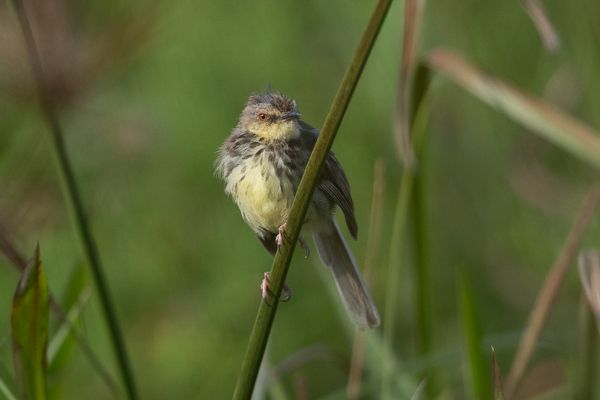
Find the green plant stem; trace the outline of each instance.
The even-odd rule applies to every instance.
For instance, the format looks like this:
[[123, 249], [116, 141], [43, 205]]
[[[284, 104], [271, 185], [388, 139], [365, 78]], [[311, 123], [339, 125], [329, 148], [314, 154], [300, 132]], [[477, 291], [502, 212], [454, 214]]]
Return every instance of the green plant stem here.
[[470, 382], [472, 398], [484, 400], [492, 398], [493, 393], [491, 380], [492, 374], [485, 356], [482, 351], [482, 334], [481, 321], [476, 309], [476, 300], [474, 296], [471, 282], [468, 272], [468, 268], [464, 268], [457, 269], [457, 295], [459, 308], [462, 319], [463, 331], [470, 374]]
[[[400, 269], [400, 258], [401, 248], [405, 242], [406, 226], [408, 210], [414, 189], [417, 170], [413, 168], [405, 167], [401, 179], [397, 200], [390, 244], [389, 261], [384, 316], [383, 346], [381, 394], [381, 398], [385, 400], [394, 398], [391, 392], [392, 371], [393, 340], [395, 336], [395, 319], [398, 308], [397, 294], [399, 293]], [[425, 98], [430, 82], [431, 75], [429, 69], [420, 64], [415, 75], [412, 97], [412, 113], [410, 121], [411, 130], [413, 134], [412, 141], [416, 157], [420, 156], [421, 147], [424, 142], [429, 108], [429, 101]]]
[[[415, 280], [415, 297], [414, 301], [416, 321], [416, 346], [417, 356], [426, 357], [432, 352], [434, 339], [433, 291], [433, 281], [427, 247], [427, 225], [426, 202], [427, 196], [425, 187], [426, 173], [425, 152], [426, 146], [422, 144], [420, 151], [420, 164], [419, 173], [415, 178], [412, 202], [413, 254], [414, 260], [413, 264]], [[427, 379], [426, 392], [430, 398], [434, 398], [435, 387], [432, 370], [425, 371], [421, 379]]]
[[103, 270], [98, 250], [88, 222], [81, 197], [67, 151], [63, 136], [62, 130], [55, 106], [48, 89], [42, 65], [23, 2], [19, 0], [13, 0], [26, 45], [37, 90], [40, 106], [44, 117], [49, 127], [60, 168], [73, 209], [77, 226], [87, 258], [91, 268], [93, 278], [100, 300], [101, 307], [108, 327], [113, 347], [127, 395], [130, 400], [138, 397], [123, 338], [114, 307], [110, 298], [108, 286]]
[[309, 160], [299, 186], [287, 221], [286, 230], [287, 241], [277, 253], [273, 262], [270, 278], [270, 288], [274, 295], [274, 300], [261, 302], [249, 340], [247, 351], [242, 364], [242, 369], [237, 382], [233, 396], [234, 399], [247, 399], [251, 397], [277, 308], [278, 302], [298, 236], [321, 169], [333, 142], [338, 129], [384, 20], [392, 0], [379, 0], [358, 45], [350, 65], [346, 71]]

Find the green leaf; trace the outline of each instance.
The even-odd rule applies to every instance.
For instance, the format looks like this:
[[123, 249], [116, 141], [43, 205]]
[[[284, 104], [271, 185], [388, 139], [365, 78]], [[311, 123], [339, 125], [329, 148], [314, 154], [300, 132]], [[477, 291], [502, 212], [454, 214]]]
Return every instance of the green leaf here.
[[476, 313], [474, 300], [470, 283], [464, 270], [459, 272], [458, 283], [458, 297], [467, 349], [467, 353], [471, 378], [471, 391], [474, 399], [490, 399], [492, 394], [491, 377], [491, 372], [481, 349], [482, 342], [481, 325], [480, 321]]
[[12, 331], [13, 353], [19, 394], [21, 399], [46, 399], [46, 351], [48, 336], [49, 297], [46, 277], [39, 256], [39, 245], [33, 257], [23, 271], [13, 299], [11, 322], [12, 322]]
[[600, 136], [594, 129], [582, 122], [568, 115], [556, 107], [524, 92], [494, 77], [485, 74], [458, 55], [448, 50], [440, 49], [431, 52], [427, 55], [426, 62], [433, 70], [443, 73], [459, 85], [481, 100], [560, 147], [568, 151], [574, 155], [600, 168]]

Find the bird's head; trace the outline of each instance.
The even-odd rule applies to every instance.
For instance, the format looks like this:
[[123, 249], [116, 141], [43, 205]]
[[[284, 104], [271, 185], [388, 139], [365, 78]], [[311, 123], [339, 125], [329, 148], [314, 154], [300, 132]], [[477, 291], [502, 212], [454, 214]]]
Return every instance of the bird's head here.
[[265, 92], [267, 93], [255, 94], [250, 96], [240, 117], [238, 127], [266, 139], [275, 141], [292, 139], [300, 134], [299, 118], [300, 114], [297, 109], [295, 101], [277, 92]]

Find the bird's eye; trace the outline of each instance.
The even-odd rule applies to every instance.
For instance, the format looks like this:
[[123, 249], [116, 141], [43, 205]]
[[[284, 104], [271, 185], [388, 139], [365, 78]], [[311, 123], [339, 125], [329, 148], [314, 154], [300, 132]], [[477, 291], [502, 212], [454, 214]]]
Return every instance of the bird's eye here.
[[267, 115], [264, 113], [259, 113], [258, 115], [258, 119], [262, 121], [265, 121], [267, 119]]

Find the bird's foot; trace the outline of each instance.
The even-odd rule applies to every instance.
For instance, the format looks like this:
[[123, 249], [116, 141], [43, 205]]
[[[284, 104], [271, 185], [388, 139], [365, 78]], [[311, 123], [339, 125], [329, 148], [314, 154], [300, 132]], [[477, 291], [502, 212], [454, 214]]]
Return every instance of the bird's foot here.
[[[267, 301], [272, 293], [269, 287], [270, 281], [270, 272], [265, 272], [263, 276], [260, 287], [263, 300]], [[291, 299], [291, 290], [285, 282], [284, 284], [281, 297], [281, 301], [286, 302]]]
[[[286, 239], [286, 235], [285, 231], [286, 225], [288, 223], [283, 223], [278, 229], [278, 233], [275, 238], [276, 243], [278, 247], [281, 247]], [[306, 241], [301, 237], [299, 237], [299, 241], [301, 246], [305, 253], [305, 259], [308, 259], [310, 255], [310, 249]]]
[[278, 233], [276, 237], [275, 238], [276, 243], [278, 247], [282, 246], [285, 238], [285, 233], [286, 223], [283, 223], [278, 229]]

